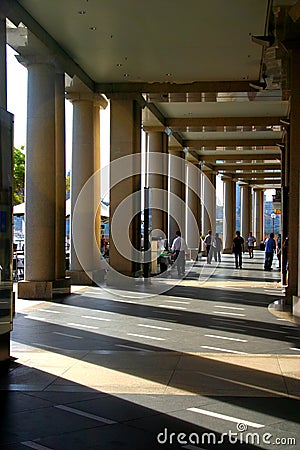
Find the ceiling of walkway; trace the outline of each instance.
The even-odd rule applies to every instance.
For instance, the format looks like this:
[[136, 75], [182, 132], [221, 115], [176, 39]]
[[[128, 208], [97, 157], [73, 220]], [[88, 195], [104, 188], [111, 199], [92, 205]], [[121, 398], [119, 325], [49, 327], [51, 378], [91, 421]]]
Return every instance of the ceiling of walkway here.
[[[92, 89], [109, 96], [112, 92], [143, 94], [148, 104], [143, 111], [143, 126], [146, 131], [166, 131], [169, 135], [169, 146], [183, 150], [191, 161], [202, 164], [204, 169], [216, 171], [256, 185], [267, 187], [280, 186], [280, 176], [281, 144], [284, 132], [283, 121], [289, 116], [289, 94], [282, 48], [278, 38], [282, 25], [292, 21], [293, 26], [299, 27], [299, 0], [185, 0], [150, 0], [43, 0], [2, 0], [8, 18], [16, 25], [21, 22], [42, 40], [60, 62], [70, 76], [76, 75]], [[18, 28], [13, 34], [8, 32], [8, 42], [21, 53], [28, 44]], [[256, 39], [259, 36], [268, 36], [267, 40]]]

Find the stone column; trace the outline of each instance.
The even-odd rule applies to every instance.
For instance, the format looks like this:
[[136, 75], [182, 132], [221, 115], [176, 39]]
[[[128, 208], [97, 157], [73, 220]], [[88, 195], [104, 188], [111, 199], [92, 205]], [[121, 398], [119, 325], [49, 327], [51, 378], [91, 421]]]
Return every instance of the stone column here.
[[[216, 175], [211, 171], [203, 171], [202, 182], [202, 205], [201, 209], [202, 225], [202, 235], [206, 235], [208, 230], [211, 230], [214, 235], [216, 228], [216, 196], [215, 192], [216, 182]], [[201, 101], [207, 103], [215, 103], [217, 97], [216, 93], [201, 93]], [[214, 126], [212, 127], [207, 126], [203, 127], [203, 132], [212, 132], [216, 130]], [[210, 147], [208, 146], [203, 149], [210, 151], [215, 150], [215, 147]], [[202, 247], [205, 249], [205, 246]]]
[[25, 281], [19, 284], [19, 298], [52, 298], [52, 283], [55, 278], [55, 220], [56, 210], [55, 205], [56, 201], [55, 162], [55, 67], [50, 63], [42, 63], [28, 57], [26, 62], [28, 69], [27, 136], [25, 178], [25, 190], [26, 194], [25, 211], [26, 222], [25, 229]]
[[6, 19], [0, 16], [0, 107], [6, 110], [7, 108], [7, 75], [6, 52]]
[[251, 217], [252, 206], [251, 201], [251, 189], [248, 184], [240, 184], [241, 204], [241, 234], [244, 238], [246, 240], [248, 236], [250, 231], [253, 231], [250, 229]]
[[168, 190], [168, 158], [167, 154], [168, 138], [165, 132], [147, 132], [148, 140], [149, 155], [148, 162], [148, 182], [151, 193], [152, 204], [156, 206], [152, 209], [152, 237], [157, 238], [163, 237], [167, 239], [167, 212]]
[[97, 241], [97, 235], [99, 237], [98, 222], [97, 218], [100, 200], [100, 192], [99, 175], [94, 177], [95, 169], [99, 167], [100, 156], [95, 156], [95, 147], [99, 153], [99, 144], [95, 144], [95, 137], [99, 138], [99, 131], [95, 131], [95, 104], [98, 105], [98, 122], [99, 120], [99, 106], [104, 102], [101, 96], [93, 93], [75, 80], [68, 91], [67, 98], [73, 102], [73, 137], [71, 183], [71, 218], [72, 216], [71, 229], [72, 236], [71, 245], [71, 268], [70, 272], [73, 283], [80, 284], [91, 284], [94, 274], [100, 269], [100, 254]]
[[176, 230], [180, 230], [183, 238], [185, 233], [185, 205], [186, 195], [185, 172], [185, 156], [182, 149], [169, 148], [169, 220], [169, 234], [168, 232], [169, 242], [171, 245], [175, 236]]
[[202, 185], [201, 189], [202, 193], [202, 235], [206, 235], [209, 229], [211, 230], [213, 235], [215, 234], [216, 226], [216, 176], [214, 172], [204, 171], [206, 172], [202, 172]]
[[[1, 210], [8, 211], [7, 217], [11, 217], [6, 224], [6, 232], [2, 232], [0, 238], [0, 263], [4, 271], [0, 271], [1, 301], [0, 347], [0, 356], [1, 368], [4, 363], [9, 367], [10, 349], [10, 332], [12, 329], [12, 307], [13, 303], [12, 268], [12, 174], [13, 169], [12, 165], [12, 129], [13, 117], [6, 111], [7, 107], [6, 59], [6, 24], [5, 17], [0, 16], [0, 106], [3, 110], [0, 111], [1, 118], [0, 129], [1, 138], [0, 155], [0, 162], [1, 166], [0, 175], [0, 206]], [[11, 140], [9, 142], [8, 135], [10, 131]]]
[[56, 74], [55, 85], [55, 130], [56, 150], [55, 154], [56, 178], [56, 221], [55, 225], [56, 237], [55, 272], [56, 279], [63, 279], [65, 276], [65, 230], [66, 226], [65, 224], [66, 208], [65, 204], [66, 200], [66, 182], [65, 147], [65, 77], [64, 73]]
[[200, 169], [191, 163], [187, 163], [187, 205], [186, 228], [186, 238], [187, 246], [191, 251], [191, 257], [194, 261], [197, 256], [199, 247], [201, 226], [201, 202], [200, 198], [201, 192], [201, 173]]
[[300, 65], [300, 46], [298, 41], [291, 50], [291, 96], [290, 104], [291, 108], [290, 115], [290, 129], [289, 162], [290, 166], [289, 175], [289, 206], [288, 229], [289, 242], [288, 251], [288, 262], [289, 266], [288, 277], [288, 284], [286, 296], [286, 300], [288, 304], [293, 303], [293, 313], [300, 317], [300, 260], [299, 256], [300, 238], [300, 207], [299, 203], [300, 193], [300, 154], [299, 150], [300, 134], [300, 81], [299, 77]]
[[231, 253], [232, 242], [235, 235], [236, 227], [236, 184], [231, 178], [227, 178], [223, 177], [222, 180], [224, 182], [223, 187], [224, 198], [223, 207], [223, 241], [224, 253]]
[[[282, 241], [281, 245], [283, 245], [284, 240], [288, 235], [289, 201], [289, 180], [290, 176], [289, 173], [290, 169], [289, 160], [289, 126], [286, 131], [285, 138], [285, 146], [282, 150], [281, 169], [282, 178], [281, 195], [281, 217]], [[287, 264], [288, 260], [287, 249], [281, 251], [281, 278], [282, 286], [287, 286]]]
[[256, 247], [259, 248], [260, 244], [260, 242], [264, 240], [264, 193], [263, 189], [257, 189], [253, 188], [254, 196], [254, 205], [253, 212], [254, 210], [253, 221], [253, 234], [256, 238]]
[[110, 268], [106, 283], [126, 286], [134, 282], [134, 278], [141, 270], [142, 257], [141, 250], [141, 126], [141, 114], [144, 103], [142, 98], [129, 95], [120, 95], [116, 94], [110, 97], [110, 113], [111, 133], [110, 137], [111, 147], [110, 180]]
[[[94, 204], [94, 208], [96, 212], [95, 221], [95, 236], [97, 244], [94, 248], [94, 258], [97, 258], [97, 253], [100, 252], [101, 240], [101, 197], [100, 174], [98, 171], [100, 171], [100, 104], [96, 102], [93, 108], [93, 117], [94, 139], [94, 172], [100, 175], [95, 177], [95, 185]], [[98, 252], [95, 254], [95, 250]]]

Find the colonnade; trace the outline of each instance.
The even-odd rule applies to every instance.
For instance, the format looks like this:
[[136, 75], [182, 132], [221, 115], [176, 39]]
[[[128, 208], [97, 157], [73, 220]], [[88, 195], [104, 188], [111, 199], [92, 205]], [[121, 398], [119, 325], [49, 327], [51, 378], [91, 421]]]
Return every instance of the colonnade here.
[[[54, 286], [70, 287], [70, 280], [66, 277], [65, 264], [65, 119], [64, 103], [65, 95], [64, 71], [53, 58], [44, 53], [30, 53], [30, 47], [17, 59], [28, 68], [28, 96], [26, 162], [26, 202], [25, 281], [19, 284], [19, 295], [24, 298], [51, 298]], [[209, 230], [216, 231], [215, 201], [216, 172], [199, 169], [199, 176], [191, 170], [182, 148], [167, 148], [168, 138], [164, 132], [148, 131], [148, 152], [166, 155], [164, 167], [157, 168], [151, 157], [148, 162], [148, 181], [154, 193], [152, 200], [156, 206], [152, 216], [152, 229], [164, 234], [170, 242], [178, 226], [183, 231], [189, 247], [195, 251], [200, 236]], [[140, 215], [142, 177], [136, 166], [140, 166], [142, 111], [147, 103], [140, 94], [115, 94], [110, 96], [111, 112], [110, 148], [111, 180], [118, 179], [118, 184], [110, 184], [110, 216], [113, 217], [121, 204], [127, 205], [126, 232], [130, 238], [124, 247], [126, 253], [114, 244], [114, 238], [110, 243], [110, 262], [113, 270], [134, 277], [139, 270], [140, 261], [136, 257], [131, 258], [140, 247], [141, 213]], [[291, 61], [290, 76], [291, 89], [290, 104], [291, 109], [290, 123], [286, 125], [285, 150], [283, 154], [283, 204], [284, 228], [294, 245], [288, 247], [289, 277], [287, 300], [298, 308], [300, 289], [299, 275], [300, 271], [299, 249], [300, 243], [299, 218], [299, 158], [298, 143], [300, 139], [298, 126], [300, 114], [299, 48], [289, 48]], [[107, 100], [74, 79], [67, 91], [67, 97], [73, 104], [73, 157], [71, 185], [71, 201], [73, 210], [79, 194], [90, 178], [100, 169], [100, 125], [99, 108], [106, 108]], [[253, 189], [252, 193], [248, 185], [241, 184], [241, 234], [246, 237], [251, 228], [258, 244], [264, 237], [263, 222], [263, 189]], [[236, 227], [235, 212], [235, 202], [236, 180], [224, 176], [223, 237], [224, 251], [229, 251]], [[88, 238], [84, 254], [79, 261], [75, 247], [71, 247], [71, 278], [77, 282], [88, 282], [86, 274], [98, 268], [99, 254]], [[96, 224], [95, 230], [88, 230], [99, 245], [100, 235], [100, 197], [99, 180], [95, 179], [92, 198], [92, 207], [81, 214], [92, 214]], [[6, 109], [6, 94], [5, 22], [1, 20], [0, 40], [1, 62], [0, 66], [1, 80], [0, 100]], [[127, 166], [123, 164], [120, 176], [117, 160], [135, 155], [134, 161]], [[117, 234], [123, 234], [123, 225], [121, 220], [115, 227]], [[195, 233], [192, 216], [195, 220], [199, 234]], [[190, 216], [186, 214], [187, 209], [194, 213]]]
[[[51, 298], [54, 286], [69, 288], [70, 281], [65, 272], [65, 125], [64, 99], [65, 95], [64, 77], [51, 61], [27, 57], [19, 60], [28, 68], [28, 102], [26, 172], [26, 203], [25, 280], [19, 283], [19, 295], [23, 298]], [[206, 234], [209, 229], [216, 232], [216, 173], [212, 171], [205, 172], [189, 163], [182, 148], [168, 148], [168, 138], [165, 132], [148, 132], [147, 181], [152, 191], [152, 221], [153, 239], [163, 236], [172, 242], [176, 229], [180, 228], [194, 259], [198, 251], [200, 236]], [[145, 105], [142, 96], [122, 95], [113, 94], [110, 99], [110, 216], [112, 221], [116, 213], [120, 215], [120, 205], [126, 205], [118, 219], [111, 223], [110, 252], [110, 269], [107, 282], [113, 284], [120, 274], [134, 278], [139, 271], [142, 261], [134, 256], [141, 249], [141, 134], [142, 110]], [[79, 195], [86, 184], [100, 168], [100, 108], [106, 108], [106, 98], [89, 90], [75, 78], [65, 94], [73, 105], [73, 129], [71, 191], [71, 212], [75, 207]], [[86, 228], [83, 224], [84, 246], [79, 260], [75, 244], [71, 243], [71, 269], [69, 275], [74, 283], [90, 283], [91, 273], [99, 269], [100, 215], [99, 211], [100, 197], [99, 179], [95, 177], [91, 202], [80, 211], [82, 223], [88, 222], [87, 216], [95, 217], [92, 228]], [[236, 227], [236, 182], [230, 178], [223, 177], [224, 185], [223, 250], [229, 252]], [[241, 218], [242, 234], [246, 235], [250, 231], [251, 195], [249, 186], [244, 184], [241, 188]], [[259, 242], [263, 235], [263, 190], [254, 190], [254, 234]], [[119, 246], [117, 236], [128, 235], [129, 239]], [[99, 244], [95, 248], [94, 239]]]
[[[28, 68], [28, 102], [26, 172], [26, 201], [25, 281], [19, 283], [19, 295], [24, 298], [51, 298], [53, 289], [58, 284], [68, 287], [70, 282], [65, 275], [65, 224], [65, 148], [64, 77], [51, 61], [27, 57], [18, 59]], [[167, 135], [163, 132], [148, 132], [149, 145], [148, 180], [153, 192], [152, 228], [154, 233], [162, 234], [171, 241], [178, 227], [186, 237], [188, 246], [195, 257], [199, 244], [199, 237], [210, 229], [216, 231], [216, 174], [212, 172], [193, 171], [182, 149], [167, 149]], [[124, 226], [128, 228], [129, 240], [135, 249], [140, 250], [141, 217], [140, 213], [141, 171], [136, 167], [140, 166], [141, 138], [141, 123], [143, 99], [139, 97], [113, 95], [110, 99], [111, 123], [110, 135], [111, 155], [111, 180], [117, 179], [118, 183], [112, 183], [110, 191], [110, 216], [114, 217], [115, 212], [121, 203], [127, 201], [126, 216], [114, 224], [115, 236], [124, 234]], [[73, 136], [71, 190], [71, 210], [73, 211], [79, 195], [86, 183], [100, 169], [100, 120], [99, 109], [106, 106], [106, 99], [90, 91], [75, 79], [67, 91], [67, 97], [73, 104]], [[74, 283], [88, 283], [90, 272], [98, 269], [99, 254], [93, 243], [95, 230], [86, 230], [91, 237], [85, 240], [84, 251], [79, 261], [75, 245], [71, 245], [71, 276]], [[224, 178], [224, 249], [229, 251], [235, 229], [235, 181]], [[112, 237], [110, 241], [110, 266], [117, 272], [132, 277], [139, 271], [139, 261], [130, 257], [132, 251], [129, 245], [126, 252], [120, 250]], [[99, 218], [100, 186], [95, 180], [92, 203], [80, 214], [98, 217], [96, 229], [100, 233]], [[249, 188], [242, 187], [242, 218], [243, 234], [249, 230]], [[262, 190], [259, 196], [255, 191], [255, 232], [260, 239], [262, 226]], [[156, 153], [165, 155], [162, 170], [152, 155]], [[128, 164], [121, 164], [121, 173], [116, 161], [133, 155], [137, 156], [134, 160], [128, 159]], [[186, 216], [186, 204], [192, 213]], [[193, 215], [197, 225], [196, 229], [192, 222]], [[95, 238], [99, 244], [99, 235]]]

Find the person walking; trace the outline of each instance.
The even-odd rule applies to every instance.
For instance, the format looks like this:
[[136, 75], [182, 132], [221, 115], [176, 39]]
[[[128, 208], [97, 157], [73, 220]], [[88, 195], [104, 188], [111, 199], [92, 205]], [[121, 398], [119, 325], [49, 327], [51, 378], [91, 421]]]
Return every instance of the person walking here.
[[221, 255], [222, 247], [223, 247], [221, 238], [219, 237], [219, 233], [216, 233], [215, 236], [212, 241], [212, 245], [211, 250], [213, 250], [213, 255], [216, 262], [221, 262]]
[[236, 270], [238, 268], [242, 269], [242, 254], [244, 251], [244, 238], [240, 235], [240, 231], [236, 231], [236, 235], [234, 239], [233, 238], [232, 248], [232, 252], [235, 256], [235, 266]]
[[270, 237], [265, 240], [265, 256], [264, 269], [265, 271], [269, 271], [273, 270], [272, 268], [273, 256], [276, 249], [276, 243], [274, 239], [274, 233], [270, 233]]
[[288, 282], [288, 271], [289, 267], [288, 262], [288, 236], [283, 240], [282, 247], [282, 282], [283, 286], [287, 286]]
[[251, 231], [250, 231], [247, 239], [248, 245], [248, 249], [249, 257], [252, 258], [253, 258], [254, 246], [255, 241], [256, 243], [256, 239], [253, 235]]
[[172, 244], [171, 250], [175, 255], [174, 259], [174, 263], [175, 263], [177, 268], [178, 276], [184, 276], [185, 272], [185, 257], [186, 245], [185, 240], [181, 237], [181, 233], [178, 229], [178, 231], [176, 231], [176, 236]]
[[281, 268], [281, 234], [279, 233], [277, 237], [277, 250], [276, 250], [278, 262], [278, 269], [280, 272]]
[[206, 248], [207, 256], [207, 263], [210, 264], [211, 264], [212, 255], [211, 252], [212, 236], [212, 232], [210, 229], [207, 233], [207, 234], [204, 239], [204, 243]]

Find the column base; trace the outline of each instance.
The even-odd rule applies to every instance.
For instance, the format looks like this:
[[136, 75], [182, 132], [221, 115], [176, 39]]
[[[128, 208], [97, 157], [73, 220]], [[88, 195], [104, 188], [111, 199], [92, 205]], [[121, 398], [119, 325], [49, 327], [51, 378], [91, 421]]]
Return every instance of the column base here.
[[227, 254], [231, 254], [232, 253], [232, 249], [230, 248], [227, 248], [223, 249], [222, 253]]
[[53, 281], [19, 281], [18, 284], [18, 298], [27, 299], [39, 299], [52, 300], [52, 293]]
[[18, 282], [18, 298], [27, 299], [37, 299], [52, 300], [54, 294], [63, 294], [68, 295], [71, 291], [71, 281], [70, 277], [63, 278], [51, 281], [26, 281], [26, 280]]
[[293, 316], [298, 317], [300, 317], [300, 297], [298, 296], [293, 296], [292, 303], [293, 301], [292, 310]]
[[67, 275], [70, 277], [72, 286], [73, 285], [97, 285], [101, 284], [105, 281], [106, 269], [97, 269], [99, 270], [88, 271], [86, 272], [82, 270], [74, 271], [67, 271]]
[[53, 281], [52, 292], [52, 293], [59, 294], [65, 294], [67, 295], [71, 293], [71, 277], [63, 277], [65, 278], [60, 278]]

